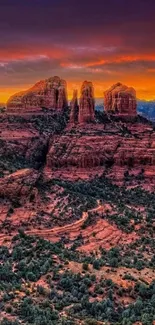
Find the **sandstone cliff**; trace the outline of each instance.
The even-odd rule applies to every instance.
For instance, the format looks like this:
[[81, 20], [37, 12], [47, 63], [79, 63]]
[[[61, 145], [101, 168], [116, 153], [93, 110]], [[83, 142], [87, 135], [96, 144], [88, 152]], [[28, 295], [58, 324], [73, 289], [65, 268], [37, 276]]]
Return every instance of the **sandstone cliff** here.
[[33, 110], [41, 108], [52, 109], [57, 109], [61, 110], [67, 106], [68, 105], [67, 98], [67, 90], [66, 81], [61, 79], [60, 78], [55, 76], [38, 82], [31, 88], [25, 91], [23, 91], [14, 95], [10, 97], [7, 103], [7, 109], [10, 110]]
[[79, 111], [78, 122], [81, 123], [86, 123], [93, 122], [94, 120], [95, 103], [94, 94], [94, 90], [92, 82], [84, 81], [81, 88], [81, 93], [80, 100]]
[[[51, 140], [49, 146], [49, 151], [47, 155], [46, 166], [46, 170], [52, 177], [70, 179], [75, 180], [81, 178], [85, 179], [106, 173], [107, 177], [114, 179], [123, 179], [127, 171], [131, 174], [139, 173], [141, 177], [155, 177], [155, 135], [152, 127], [149, 123], [143, 124], [143, 120], [138, 122], [138, 117], [135, 117], [135, 122], [129, 120], [128, 122], [115, 122], [113, 117], [111, 122], [105, 122], [105, 124], [81, 124], [77, 125], [73, 132], [69, 129], [59, 136], [54, 136]], [[126, 121], [129, 119], [126, 116]]]
[[74, 124], [78, 122], [78, 112], [79, 108], [78, 107], [78, 94], [77, 90], [74, 90], [73, 93], [73, 97], [70, 104], [70, 110], [71, 108], [70, 115], [70, 124]]
[[112, 112], [116, 113], [132, 115], [136, 115], [136, 106], [137, 108], [136, 101], [136, 93], [134, 89], [135, 88], [128, 87], [120, 83], [117, 83], [107, 90], [104, 94], [104, 107], [106, 112]]

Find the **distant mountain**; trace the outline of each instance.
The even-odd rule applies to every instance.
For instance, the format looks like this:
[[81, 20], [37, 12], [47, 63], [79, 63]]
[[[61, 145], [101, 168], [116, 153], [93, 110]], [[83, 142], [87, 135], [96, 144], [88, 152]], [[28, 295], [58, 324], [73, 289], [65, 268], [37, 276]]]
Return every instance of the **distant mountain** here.
[[103, 111], [104, 107], [103, 106], [103, 98], [96, 98], [95, 101], [95, 109], [98, 110]]
[[143, 116], [152, 121], [155, 121], [155, 101], [148, 101], [142, 100], [138, 100], [138, 113]]
[[[155, 121], [155, 100], [153, 101], [138, 100], [137, 103], [137, 110], [139, 114], [143, 116], [152, 121]], [[104, 110], [103, 99], [104, 98], [96, 98], [96, 106], [95, 104], [96, 110], [100, 110], [100, 111]]]

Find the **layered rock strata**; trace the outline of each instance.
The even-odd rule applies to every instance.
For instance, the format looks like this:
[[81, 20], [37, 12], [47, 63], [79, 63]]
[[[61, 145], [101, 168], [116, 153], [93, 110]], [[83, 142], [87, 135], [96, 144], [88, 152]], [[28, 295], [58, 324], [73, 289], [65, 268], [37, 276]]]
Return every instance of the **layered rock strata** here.
[[59, 78], [59, 77], [55, 76], [45, 80], [40, 81], [37, 83], [31, 88], [26, 91], [21, 92], [14, 95], [10, 97], [7, 103], [7, 109], [10, 110], [33, 110], [41, 108], [52, 109], [56, 109], [61, 110], [65, 108], [68, 104], [67, 97], [67, 88], [66, 81]]
[[78, 114], [79, 110], [78, 103], [78, 92], [79, 91], [75, 90], [73, 92], [73, 97], [70, 104], [70, 124], [76, 124], [78, 121]]
[[122, 114], [132, 115], [136, 115], [137, 114], [136, 111], [137, 106], [136, 101], [136, 93], [133, 87], [128, 87], [120, 83], [117, 83], [107, 90], [104, 94], [104, 108], [106, 112], [112, 112]]
[[67, 132], [61, 136], [55, 136], [52, 140], [47, 157], [47, 166], [53, 168], [66, 168], [70, 167], [83, 168], [87, 169], [101, 166], [110, 167], [113, 165], [120, 166], [126, 166], [130, 168], [137, 166], [155, 166], [155, 134], [151, 132], [152, 128], [137, 123], [137, 130], [133, 127], [132, 123], [128, 123], [128, 133], [124, 134], [125, 131], [117, 125], [111, 124], [107, 125], [105, 130], [102, 125], [94, 125], [86, 126], [80, 129], [80, 125], [75, 134]]
[[94, 121], [95, 103], [94, 94], [94, 90], [92, 82], [84, 81], [81, 88], [81, 93], [79, 106], [79, 110], [78, 121], [80, 124], [92, 122]]

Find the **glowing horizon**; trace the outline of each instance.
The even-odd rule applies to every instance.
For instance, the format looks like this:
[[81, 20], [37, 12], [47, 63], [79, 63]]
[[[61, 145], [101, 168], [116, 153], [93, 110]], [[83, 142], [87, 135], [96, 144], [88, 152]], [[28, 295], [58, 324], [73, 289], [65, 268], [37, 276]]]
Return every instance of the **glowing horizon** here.
[[[20, 88], [14, 88], [10, 90], [8, 89], [4, 91], [3, 90], [1, 91], [0, 89], [0, 103], [2, 103], [6, 104], [9, 98], [13, 95], [27, 90], [33, 86], [33, 84], [30, 84], [30, 85]], [[105, 91], [113, 85], [111, 84], [107, 83], [107, 87], [105, 86], [105, 82], [103, 85], [101, 84], [96, 83], [91, 80], [89, 80], [93, 82], [94, 87], [95, 98], [98, 99], [103, 99], [104, 95], [104, 91]], [[155, 93], [153, 90], [152, 92], [152, 96], [145, 96], [146, 87], [145, 89], [144, 87], [144, 94], [143, 91], [141, 89], [139, 90], [138, 91], [139, 87], [135, 87], [131, 84], [127, 83], [125, 83], [127, 86], [132, 87], [136, 90], [137, 98], [139, 100], [151, 101], [155, 101]], [[70, 82], [68, 87], [67, 85], [68, 100], [71, 100], [72, 98], [74, 88], [78, 90], [78, 97], [80, 97], [80, 89], [83, 81], [78, 83], [73, 82], [73, 83]], [[119, 82], [121, 81], [119, 80], [113, 83]]]

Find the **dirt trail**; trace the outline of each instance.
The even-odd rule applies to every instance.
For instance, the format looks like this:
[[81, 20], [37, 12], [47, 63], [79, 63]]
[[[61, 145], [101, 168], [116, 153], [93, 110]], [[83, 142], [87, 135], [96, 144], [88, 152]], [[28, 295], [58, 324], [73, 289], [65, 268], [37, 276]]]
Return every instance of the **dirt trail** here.
[[[48, 229], [42, 229], [42, 230], [35, 228], [37, 229], [32, 229], [24, 232], [27, 234], [30, 235], [37, 235], [45, 238], [48, 239], [54, 240], [55, 239], [59, 240], [61, 237], [61, 235], [72, 231], [73, 232], [79, 229], [85, 221], [87, 219], [89, 211], [90, 212], [99, 212], [99, 211], [104, 208], [99, 204], [99, 201], [97, 201], [98, 205], [98, 207], [87, 211], [82, 213], [82, 218], [71, 224], [68, 224], [64, 226], [60, 227], [56, 227]], [[10, 241], [16, 234], [16, 232], [14, 232], [9, 235], [2, 233], [0, 235], [0, 245], [5, 245], [7, 241]]]
[[33, 229], [26, 232], [27, 234], [32, 235], [38, 235], [48, 240], [55, 242], [59, 241], [62, 236], [68, 237], [71, 242], [74, 242], [79, 235], [81, 235], [83, 239], [83, 244], [77, 249], [86, 253], [94, 251], [100, 247], [104, 247], [106, 249], [110, 249], [110, 248], [120, 244], [129, 244], [134, 241], [138, 238], [137, 234], [133, 231], [134, 232], [128, 234], [117, 228], [117, 226], [108, 222], [108, 220], [100, 218], [95, 220], [97, 221], [92, 224], [88, 225], [85, 229], [82, 228], [83, 223], [87, 220], [89, 213], [102, 213], [111, 208], [108, 204], [101, 205], [99, 199], [97, 202], [97, 207], [96, 207], [85, 212], [83, 212], [81, 219], [71, 224], [68, 224], [62, 227], [57, 227], [50, 229], [42, 229], [44, 230]]
[[[48, 229], [37, 229], [37, 228], [25, 231], [26, 234], [30, 235], [34, 235], [42, 237], [47, 240], [54, 242], [58, 242], [63, 236], [67, 237], [73, 243], [81, 233], [83, 240], [83, 245], [78, 248], [80, 252], [81, 251], [88, 253], [94, 251], [100, 247], [104, 247], [106, 249], [110, 249], [110, 248], [120, 244], [128, 244], [134, 241], [138, 238], [137, 234], [134, 232], [128, 234], [117, 228], [117, 226], [108, 222], [108, 220], [100, 218], [95, 220], [97, 221], [92, 224], [88, 225], [86, 228], [82, 228], [82, 226], [88, 217], [89, 213], [104, 213], [108, 209], [112, 208], [107, 204], [101, 205], [99, 199], [97, 202], [97, 207], [94, 208], [87, 211], [83, 212], [81, 219], [73, 223], [60, 227], [56, 227]], [[10, 237], [4, 234], [0, 234], [0, 244], [6, 244], [6, 242], [11, 240], [11, 238], [17, 233], [12, 233]]]
[[60, 238], [61, 236], [62, 235], [70, 232], [74, 232], [78, 230], [79, 230], [83, 223], [87, 220], [88, 216], [88, 213], [98, 212], [102, 210], [103, 210], [103, 206], [99, 204], [99, 200], [98, 203], [97, 201], [98, 207], [91, 209], [85, 212], [83, 212], [82, 217], [81, 219], [76, 221], [76, 222], [60, 227], [56, 227], [49, 229], [44, 229], [42, 230], [38, 229], [34, 229], [27, 231], [26, 230], [26, 234], [31, 235], [37, 235], [42, 236], [48, 238], [56, 237]]

